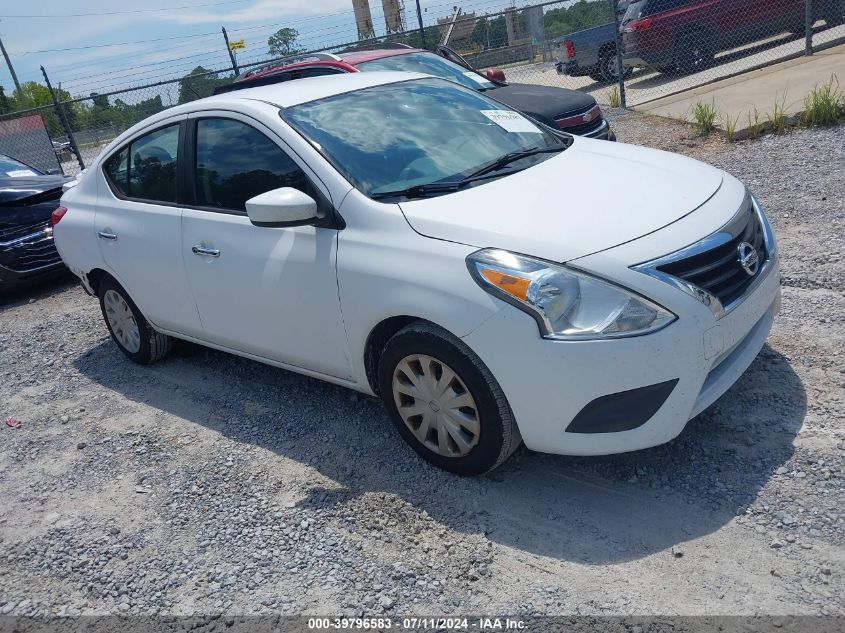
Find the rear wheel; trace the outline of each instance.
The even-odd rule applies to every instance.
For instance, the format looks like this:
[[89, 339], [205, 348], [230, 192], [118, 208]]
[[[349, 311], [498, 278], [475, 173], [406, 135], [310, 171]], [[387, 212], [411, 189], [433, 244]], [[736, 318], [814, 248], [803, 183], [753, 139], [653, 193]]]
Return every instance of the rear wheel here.
[[478, 475], [493, 469], [505, 461], [521, 443], [521, 438], [509, 406], [501, 389], [487, 367], [462, 341], [444, 330], [428, 323], [417, 322], [403, 328], [387, 342], [379, 362], [379, 390], [396, 428], [405, 441], [421, 456], [434, 465], [459, 475]]
[[684, 74], [691, 74], [705, 69], [712, 64], [714, 57], [714, 52], [704, 33], [696, 32], [683, 36], [678, 43], [675, 61], [675, 65], [679, 73]]
[[100, 283], [99, 294], [101, 310], [111, 336], [122, 352], [130, 359], [140, 364], [149, 364], [165, 357], [172, 347], [172, 340], [169, 336], [156, 332], [150, 325], [124, 289], [113, 278], [107, 277]]

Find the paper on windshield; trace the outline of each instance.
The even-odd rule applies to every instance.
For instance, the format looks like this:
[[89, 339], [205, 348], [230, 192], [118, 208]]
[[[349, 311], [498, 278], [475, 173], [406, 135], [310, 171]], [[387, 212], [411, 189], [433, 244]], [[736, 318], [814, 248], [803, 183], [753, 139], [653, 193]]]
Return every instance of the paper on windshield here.
[[514, 111], [504, 110], [482, 110], [481, 113], [486, 117], [507, 131], [514, 133], [533, 133], [542, 134], [542, 131], [534, 124], [524, 116]]
[[34, 172], [26, 169], [20, 170], [14, 170], [6, 172], [7, 176], [12, 178], [34, 176], [38, 175]]
[[477, 73], [473, 71], [467, 71], [462, 74], [480, 85], [486, 85], [490, 83], [487, 79], [481, 76]]

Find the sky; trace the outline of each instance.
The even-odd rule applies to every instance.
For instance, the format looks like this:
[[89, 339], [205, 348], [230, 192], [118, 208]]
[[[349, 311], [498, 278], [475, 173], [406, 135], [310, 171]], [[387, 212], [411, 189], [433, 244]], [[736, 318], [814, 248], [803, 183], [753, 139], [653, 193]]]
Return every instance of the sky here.
[[[299, 43], [307, 50], [354, 41], [357, 37], [351, 0], [146, 0], [141, 3], [116, 3], [112, 0], [43, 0], [25, 3], [18, 0], [0, 0], [0, 34], [21, 82], [32, 80], [43, 82], [39, 66], [45, 67], [54, 86], [59, 85], [75, 96], [106, 92], [182, 76], [201, 65], [209, 70], [231, 67], [220, 28], [226, 27], [230, 40], [245, 39], [246, 49], [238, 53], [239, 62], [261, 61], [267, 57], [267, 38], [279, 28], [290, 27], [300, 31]], [[493, 12], [514, 4], [512, 0], [421, 0], [426, 26], [449, 14], [458, 3], [465, 11]], [[384, 34], [384, 19], [380, 0], [369, 0], [376, 34]], [[14, 87], [10, 73], [0, 59], [0, 83], [10, 94]], [[414, 0], [405, 0], [406, 25], [417, 25]], [[517, 0], [517, 7], [528, 3], [524, 0]]]

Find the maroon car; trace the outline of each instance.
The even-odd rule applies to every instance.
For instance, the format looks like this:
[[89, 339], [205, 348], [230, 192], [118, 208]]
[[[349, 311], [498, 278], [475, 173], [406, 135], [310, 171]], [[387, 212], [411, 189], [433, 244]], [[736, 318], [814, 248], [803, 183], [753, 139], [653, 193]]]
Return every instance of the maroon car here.
[[[802, 34], [805, 28], [805, 0], [634, 0], [629, 5], [622, 21], [624, 64], [629, 67], [651, 67], [663, 72], [693, 73], [712, 64], [715, 54], [749, 42], [787, 32]], [[815, 19], [825, 19], [829, 26], [841, 24], [845, 19], [845, 0], [814, 0]]]
[[506, 83], [504, 73], [497, 69], [492, 69], [483, 74], [474, 70], [460, 55], [445, 47], [440, 47], [438, 53], [393, 44], [393, 48], [353, 51], [337, 54], [319, 53], [268, 64], [237, 77], [234, 83], [217, 89], [215, 93], [301, 78], [331, 74], [374, 71], [401, 71], [422, 73], [454, 81], [472, 89], [483, 91], [495, 99], [545, 124], [576, 135], [609, 140], [616, 138], [595, 99], [590, 95], [574, 90], [539, 85]]

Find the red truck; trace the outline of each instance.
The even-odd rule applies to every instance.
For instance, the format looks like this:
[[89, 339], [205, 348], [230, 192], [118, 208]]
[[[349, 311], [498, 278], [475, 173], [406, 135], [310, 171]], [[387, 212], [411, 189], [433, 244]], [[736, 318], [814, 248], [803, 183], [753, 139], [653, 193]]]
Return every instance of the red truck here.
[[[712, 63], [716, 53], [750, 42], [786, 32], [803, 35], [805, 27], [805, 0], [635, 0], [630, 3], [622, 20], [623, 54], [625, 67], [653, 67], [662, 72], [692, 73], [705, 68]], [[845, 23], [845, 0], [814, 0], [813, 20], [824, 19], [829, 27]]]

